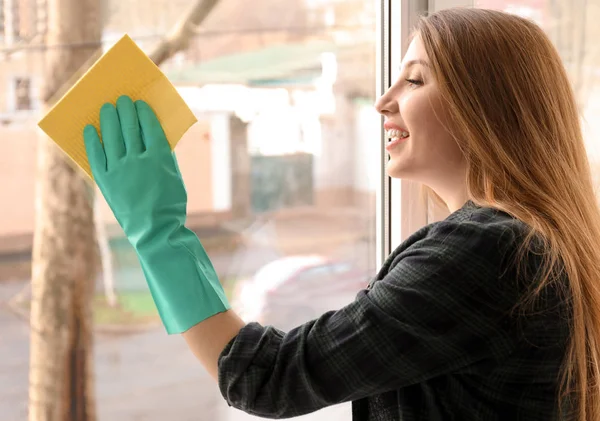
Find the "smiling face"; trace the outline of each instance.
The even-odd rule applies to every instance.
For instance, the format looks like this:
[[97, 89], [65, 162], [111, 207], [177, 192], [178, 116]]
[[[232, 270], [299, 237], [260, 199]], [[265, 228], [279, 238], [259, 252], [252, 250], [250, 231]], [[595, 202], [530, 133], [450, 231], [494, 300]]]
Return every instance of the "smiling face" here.
[[390, 177], [414, 180], [427, 185], [435, 190], [439, 195], [444, 196], [445, 191], [463, 188], [466, 168], [462, 153], [447, 128], [449, 124], [447, 113], [431, 70], [426, 52], [420, 39], [417, 35], [411, 43], [404, 58], [399, 80], [378, 100], [375, 106], [378, 112], [385, 116], [385, 126], [387, 138], [391, 139], [386, 148], [390, 157], [387, 167], [387, 172]]

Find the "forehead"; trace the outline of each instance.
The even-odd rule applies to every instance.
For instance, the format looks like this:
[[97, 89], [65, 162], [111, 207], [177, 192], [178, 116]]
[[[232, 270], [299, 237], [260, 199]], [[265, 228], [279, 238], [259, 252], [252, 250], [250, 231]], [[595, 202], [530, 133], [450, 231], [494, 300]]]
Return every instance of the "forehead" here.
[[427, 55], [425, 49], [421, 40], [418, 35], [413, 38], [407, 50], [403, 59], [403, 65], [410, 61], [427, 61]]

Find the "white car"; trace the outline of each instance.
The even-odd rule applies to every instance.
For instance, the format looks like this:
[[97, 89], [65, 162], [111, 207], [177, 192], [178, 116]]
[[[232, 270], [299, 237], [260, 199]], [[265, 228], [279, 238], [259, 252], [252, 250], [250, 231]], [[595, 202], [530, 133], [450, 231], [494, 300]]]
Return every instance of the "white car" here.
[[355, 297], [359, 290], [366, 287], [368, 280], [366, 274], [349, 263], [331, 260], [319, 255], [301, 255], [286, 257], [270, 262], [257, 271], [252, 278], [239, 282], [235, 290], [232, 305], [245, 322], [255, 321], [287, 330], [317, 317], [326, 311], [338, 309], [351, 302]]

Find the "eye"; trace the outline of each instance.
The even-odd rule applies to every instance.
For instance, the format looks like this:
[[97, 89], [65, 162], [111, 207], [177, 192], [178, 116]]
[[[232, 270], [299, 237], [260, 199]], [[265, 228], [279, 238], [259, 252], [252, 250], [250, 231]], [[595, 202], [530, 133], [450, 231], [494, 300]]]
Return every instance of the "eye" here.
[[415, 79], [408, 78], [404, 80], [410, 84], [410, 85], [415, 86], [419, 86], [423, 85], [423, 81]]

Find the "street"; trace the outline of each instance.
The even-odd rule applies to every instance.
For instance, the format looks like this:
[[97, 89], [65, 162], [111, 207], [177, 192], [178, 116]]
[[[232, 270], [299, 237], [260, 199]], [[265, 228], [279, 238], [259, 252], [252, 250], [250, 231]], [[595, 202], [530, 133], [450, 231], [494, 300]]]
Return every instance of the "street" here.
[[[168, 336], [160, 326], [145, 333], [118, 336], [96, 335], [95, 350], [96, 387], [99, 421], [226, 421], [244, 421], [259, 419], [228, 407], [219, 392], [216, 384], [205, 372], [189, 351], [180, 335]], [[13, 314], [2, 304], [0, 308], [0, 407], [1, 421], [25, 421], [27, 417], [29, 349], [29, 330], [27, 324]], [[298, 418], [303, 421], [350, 420], [350, 405], [343, 405]], [[0, 303], [4, 303], [21, 289], [24, 282], [0, 283]]]

